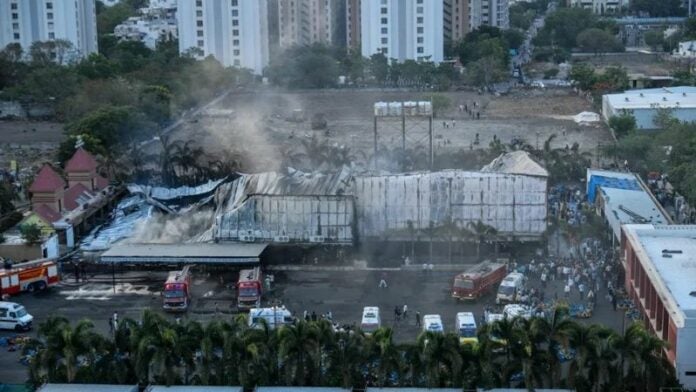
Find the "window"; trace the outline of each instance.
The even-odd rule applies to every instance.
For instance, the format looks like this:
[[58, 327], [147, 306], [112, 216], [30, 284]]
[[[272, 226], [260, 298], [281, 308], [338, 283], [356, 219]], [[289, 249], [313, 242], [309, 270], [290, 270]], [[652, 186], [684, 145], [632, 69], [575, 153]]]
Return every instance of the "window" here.
[[234, 36], [239, 36], [239, 30], [236, 29], [232, 31], [233, 35]]
[[16, 13], [12, 13], [12, 19], [14, 19], [14, 20], [18, 19], [18, 14]]
[[196, 7], [202, 7], [202, 0], [196, 0]]
[[381, 42], [382, 44], [386, 44], [388, 43], [388, 39], [383, 37], [382, 39], [381, 37]]
[[48, 20], [52, 20], [53, 18], [53, 14], [52, 12], [48, 12], [47, 14], [47, 18]]
[[423, 34], [424, 30], [424, 28], [422, 27], [417, 27], [417, 33], [419, 34]]
[[238, 39], [234, 39], [236, 40], [233, 40], [233, 45], [235, 46], [239, 46], [240, 42]]
[[386, 0], [381, 0], [381, 4], [383, 5], [387, 5], [388, 1]]
[[422, 47], [417, 47], [417, 53], [421, 54], [424, 53], [424, 48]]
[[387, 34], [388, 32], [388, 28], [384, 27], [381, 28], [381, 33], [383, 34]]
[[422, 24], [423, 22], [423, 17], [417, 17], [417, 22], [418, 24]]
[[381, 18], [381, 24], [386, 24], [388, 23], [387, 18]]
[[198, 17], [202, 17], [202, 11], [198, 10], [200, 11], [196, 11], [196, 16]]
[[202, 40], [198, 40], [197, 42], [197, 46], [199, 47], [203, 47], [204, 45], [204, 41]]
[[384, 47], [383, 49], [382, 47], [382, 52], [383, 54], [387, 54], [388, 52], [388, 48]]
[[18, 33], [14, 33], [13, 35], [14, 39], [18, 40], [19, 38], [20, 40], [20, 34]]
[[423, 4], [423, 0], [417, 0], [417, 4]]
[[233, 17], [237, 17], [238, 15], [238, 10], [234, 9], [236, 10], [232, 10], [232, 15]]
[[236, 59], [235, 61], [234, 59], [234, 66], [240, 66], [241, 62], [240, 64], [240, 60]]
[[19, 23], [13, 23], [12, 25], [14, 30], [18, 30], [19, 28]]
[[52, 22], [48, 22], [47, 25], [48, 29], [53, 29], [54, 27], [54, 23]]
[[199, 20], [196, 22], [197, 26], [198, 27], [202, 27], [203, 25], [203, 21]]
[[235, 56], [239, 56], [240, 54], [240, 50], [237, 49], [233, 50], [234, 57]]
[[238, 0], [231, 0], [231, 6], [238, 6]]
[[235, 19], [232, 21], [232, 25], [234, 26], [238, 26], [239, 22], [237, 19]]
[[11, 6], [11, 10], [17, 10], [17, 5], [16, 3], [12, 3]]
[[53, 32], [49, 32], [48, 34], [48, 38], [51, 40], [55, 39], [55, 33]]
[[417, 42], [418, 44], [422, 44], [424, 42], [424, 38], [421, 36], [419, 37], [417, 37]]
[[423, 12], [423, 7], [417, 7], [416, 10], [417, 13], [422, 14]]
[[197, 36], [199, 37], [203, 37], [204, 34], [202, 30], [198, 30], [197, 32]]
[[46, 9], [52, 10], [53, 9], [53, 5], [52, 2], [47, 2], [46, 5]]
[[388, 13], [387, 8], [381, 8], [381, 14], [386, 14]]

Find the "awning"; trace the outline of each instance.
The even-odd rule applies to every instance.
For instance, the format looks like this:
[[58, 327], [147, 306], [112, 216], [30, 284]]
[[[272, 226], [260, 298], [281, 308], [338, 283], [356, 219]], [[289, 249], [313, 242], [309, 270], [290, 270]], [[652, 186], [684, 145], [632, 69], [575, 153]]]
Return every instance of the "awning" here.
[[231, 243], [227, 244], [213, 243], [192, 243], [190, 244], [133, 244], [115, 245], [101, 255], [100, 261], [104, 263], [153, 264], [233, 264], [238, 265], [259, 264], [260, 256], [268, 244], [251, 244]]

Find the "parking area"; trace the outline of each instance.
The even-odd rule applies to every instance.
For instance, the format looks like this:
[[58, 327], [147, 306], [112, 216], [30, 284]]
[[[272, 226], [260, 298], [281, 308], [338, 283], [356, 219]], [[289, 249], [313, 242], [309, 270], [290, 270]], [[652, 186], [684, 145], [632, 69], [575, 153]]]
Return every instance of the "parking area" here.
[[[305, 311], [319, 315], [330, 311], [335, 321], [342, 325], [359, 325], [363, 306], [379, 306], [381, 313], [382, 324], [393, 328], [396, 341], [413, 340], [420, 331], [416, 324], [415, 313], [441, 315], [446, 331], [454, 331], [456, 312], [472, 311], [479, 322], [486, 306], [494, 306], [494, 296], [490, 294], [472, 303], [460, 303], [451, 298], [450, 288], [456, 271], [437, 270], [426, 273], [420, 270], [379, 270], [319, 271], [308, 269], [297, 271], [276, 271], [273, 291], [266, 302], [279, 301], [300, 318]], [[119, 313], [119, 318], [129, 317], [137, 320], [144, 309], [161, 310], [162, 299], [160, 292], [167, 273], [163, 271], [153, 272], [138, 271], [114, 275], [114, 281], [110, 274], [92, 275], [87, 282], [75, 283], [71, 278], [49, 292], [16, 296], [12, 300], [23, 304], [34, 317], [37, 325], [52, 315], [60, 315], [74, 321], [87, 318], [93, 321], [96, 331], [109, 334], [109, 319], [115, 310]], [[230, 319], [236, 314], [235, 293], [233, 289], [234, 273], [222, 274], [194, 272], [192, 308], [182, 317], [206, 322], [214, 318]], [[8, 352], [8, 347], [0, 347], [0, 381], [21, 384], [27, 377], [27, 368], [20, 363], [20, 352]], [[604, 288], [597, 296], [598, 301], [593, 316], [584, 321], [602, 324], [620, 331], [623, 327], [623, 311], [613, 311], [612, 304], [604, 298], [607, 292]], [[559, 280], [548, 283], [545, 293], [546, 298], [563, 297], [563, 285]], [[409, 310], [407, 319], [396, 320], [393, 308], [407, 305]], [[539, 281], [528, 281], [528, 287], [540, 287]], [[15, 332], [0, 332], [0, 337], [14, 336]], [[377, 287], [383, 277], [387, 283], [387, 288]], [[578, 302], [578, 294], [574, 293], [570, 302]], [[32, 336], [36, 333], [35, 329], [27, 335]]]

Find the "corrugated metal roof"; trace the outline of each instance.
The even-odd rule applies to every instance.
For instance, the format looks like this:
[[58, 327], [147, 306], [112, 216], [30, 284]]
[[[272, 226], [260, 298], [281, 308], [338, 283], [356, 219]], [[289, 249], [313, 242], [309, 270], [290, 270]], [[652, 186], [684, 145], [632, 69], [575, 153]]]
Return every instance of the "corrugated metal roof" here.
[[156, 385], [150, 386], [146, 389], [146, 392], [242, 392], [243, 388], [240, 386], [167, 386]]
[[96, 391], [101, 392], [137, 392], [139, 386], [99, 384], [45, 384], [37, 389], [37, 392], [92, 392]]
[[496, 158], [490, 163], [481, 169], [482, 172], [490, 172], [537, 176], [548, 177], [548, 171], [542, 166], [531, 158], [531, 157], [526, 151], [513, 151], [515, 152], [505, 153]]
[[259, 257], [268, 245], [264, 244], [243, 244], [233, 243], [227, 244], [205, 243], [194, 243], [192, 244], [134, 244], [116, 245], [101, 255], [101, 262], [109, 263], [113, 262], [164, 263], [179, 263], [183, 262], [200, 263], [258, 263]]

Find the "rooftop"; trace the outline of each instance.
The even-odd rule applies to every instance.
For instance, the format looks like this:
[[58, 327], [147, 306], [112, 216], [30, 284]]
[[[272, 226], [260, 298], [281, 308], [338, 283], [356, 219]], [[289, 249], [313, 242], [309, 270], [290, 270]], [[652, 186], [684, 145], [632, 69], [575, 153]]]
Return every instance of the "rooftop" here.
[[33, 212], [43, 219], [46, 223], [50, 224], [57, 221], [61, 219], [62, 215], [49, 206], [45, 204], [41, 204], [33, 207]]
[[513, 151], [515, 152], [505, 153], [496, 158], [489, 164], [485, 166], [480, 170], [483, 172], [493, 172], [509, 174], [531, 175], [534, 176], [548, 177], [548, 173], [546, 169], [530, 157], [529, 153], [522, 151]]
[[632, 90], [617, 94], [608, 94], [603, 97], [616, 109], [629, 109], [660, 108], [696, 108], [696, 88], [684, 86], [682, 87], [676, 87], [652, 89]]
[[75, 152], [71, 158], [66, 162], [65, 167], [65, 172], [91, 172], [97, 168], [97, 163], [94, 157], [87, 151], [80, 147]]
[[38, 173], [29, 189], [30, 192], [43, 192], [50, 193], [64, 188], [66, 184], [62, 177], [55, 171], [51, 165], [46, 163], [42, 167]]
[[261, 253], [267, 248], [267, 244], [249, 244], [231, 243], [227, 244], [213, 243], [192, 243], [190, 244], [131, 244], [115, 245], [101, 255], [101, 262], [108, 263], [159, 263], [163, 264], [194, 263], [208, 264], [215, 263], [258, 264]]
[[[662, 290], [659, 284], [655, 284], [657, 290], [670, 297], [672, 305], [676, 305], [676, 309], [669, 309], [679, 311], [681, 317], [674, 317], [678, 327], [684, 327], [684, 319], [696, 319], [696, 295], [692, 295], [696, 290], [696, 225], [625, 225], [624, 230], [626, 235], [634, 238], [640, 247], [634, 247], [636, 254], [640, 257], [648, 275], [653, 278], [657, 277], [662, 283]], [[681, 253], [670, 253], [666, 258], [663, 250], [681, 251]]]
[[81, 183], [77, 183], [64, 192], [64, 204], [66, 210], [73, 210], [77, 208], [94, 197], [94, 194], [86, 187]]

